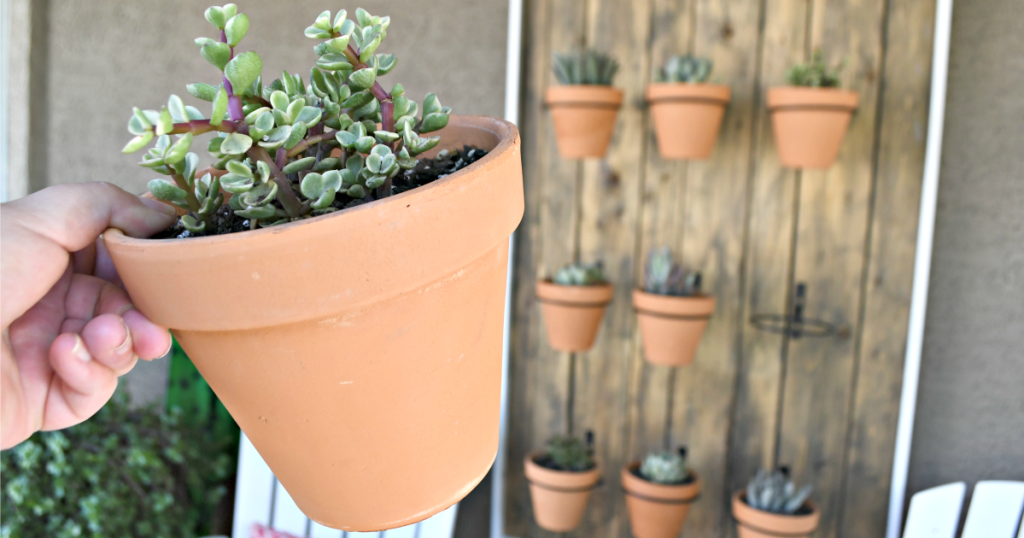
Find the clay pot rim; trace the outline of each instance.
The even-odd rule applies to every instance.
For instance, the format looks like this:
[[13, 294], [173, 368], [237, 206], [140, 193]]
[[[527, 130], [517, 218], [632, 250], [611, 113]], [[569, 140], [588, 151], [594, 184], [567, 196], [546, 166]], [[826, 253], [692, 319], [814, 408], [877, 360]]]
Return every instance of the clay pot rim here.
[[636, 498], [643, 501], [643, 497], [673, 501], [691, 499], [695, 500], [702, 489], [702, 480], [699, 474], [691, 468], [686, 468], [692, 480], [681, 484], [660, 484], [645, 479], [632, 472], [639, 469], [641, 461], [632, 461], [621, 468], [622, 487], [628, 493], [635, 493], [641, 496]]
[[612, 300], [614, 293], [614, 285], [607, 283], [585, 286], [562, 285], [556, 284], [549, 279], [543, 279], [536, 282], [536, 294], [541, 303], [549, 302], [555, 304], [563, 303], [563, 306], [575, 306], [606, 307]]
[[467, 127], [485, 128], [492, 131], [498, 137], [498, 144], [488, 152], [485, 157], [454, 173], [427, 184], [381, 200], [377, 200], [344, 210], [267, 228], [195, 238], [190, 238], [185, 243], [175, 238], [160, 239], [136, 238], [127, 235], [117, 228], [108, 228], [103, 234], [105, 240], [136, 248], [141, 247], [153, 249], [175, 248], [184, 244], [191, 246], [217, 245], [229, 242], [257, 242], [263, 237], [287, 232], [300, 226], [323, 226], [326, 221], [345, 218], [356, 219], [387, 204], [414, 202], [431, 190], [452, 183], [464, 182], [476, 172], [497, 160], [505, 153], [513, 150], [515, 145], [515, 127], [507, 121], [489, 116], [475, 115], [452, 115], [449, 125], [457, 125], [461, 123]]
[[809, 534], [815, 531], [820, 519], [820, 509], [814, 501], [810, 500], [805, 501], [804, 505], [812, 511], [808, 514], [796, 515], [786, 515], [767, 512], [753, 508], [744, 501], [745, 489], [741, 489], [734, 493], [732, 500], [732, 513], [738, 523], [764, 530], [782, 532], [789, 534]]
[[672, 296], [649, 293], [640, 288], [635, 288], [633, 292], [633, 306], [642, 316], [644, 313], [685, 316], [709, 316], [713, 313], [716, 303], [715, 295], [701, 294], [693, 296]]
[[780, 86], [769, 88], [767, 94], [767, 105], [770, 111], [782, 111], [790, 107], [819, 107], [823, 110], [834, 109], [831, 111], [850, 112], [856, 109], [859, 103], [859, 94], [855, 91], [836, 88], [820, 88], [793, 86]]
[[611, 86], [578, 84], [580, 85], [571, 85], [549, 86], [545, 91], [545, 103], [550, 107], [597, 107], [620, 108], [624, 98], [624, 93], [621, 89]]
[[731, 87], [721, 84], [674, 82], [650, 83], [646, 88], [645, 95], [648, 101], [653, 105], [666, 105], [675, 103], [700, 104], [724, 106], [731, 101]]
[[[538, 450], [528, 453], [524, 459], [524, 469], [527, 480], [540, 485], [555, 488], [588, 488], [597, 484], [601, 477], [602, 467], [599, 460], [594, 459], [595, 467], [585, 471], [560, 471], [544, 467], [536, 463], [535, 459], [544, 454], [545, 450]], [[583, 491], [572, 492], [568, 491], [563, 493], [582, 493]]]

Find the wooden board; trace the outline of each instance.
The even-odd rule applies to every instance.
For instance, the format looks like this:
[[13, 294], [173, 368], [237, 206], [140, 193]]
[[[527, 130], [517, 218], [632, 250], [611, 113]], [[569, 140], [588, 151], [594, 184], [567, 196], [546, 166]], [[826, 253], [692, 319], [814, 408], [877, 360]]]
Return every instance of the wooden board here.
[[[653, 450], [687, 444], [691, 465], [703, 476], [706, 486], [683, 531], [686, 536], [733, 536], [729, 498], [759, 467], [790, 463], [798, 479], [813, 482], [823, 512], [821, 536], [876, 536], [883, 530], [912, 268], [929, 83], [930, 34], [934, 8], [928, 1], [842, 0], [531, 0], [526, 3], [522, 134], [527, 210], [517, 241], [505, 530], [509, 536], [551, 536], [534, 524], [521, 460], [554, 433], [594, 429], [605, 484], [595, 492], [575, 536], [629, 537], [629, 522], [617, 475], [622, 465]], [[765, 98], [768, 87], [784, 84], [784, 71], [820, 45], [830, 60], [846, 59], [842, 84], [861, 93], [861, 102], [836, 165], [823, 173], [786, 170], [778, 162]], [[644, 363], [629, 292], [642, 283], [643, 259], [650, 248], [671, 246], [687, 267], [703, 271], [705, 288], [719, 300], [694, 364], [677, 370]], [[553, 81], [550, 54], [584, 43], [614, 55], [622, 65], [615, 84], [626, 93], [608, 156], [583, 162], [560, 160], [542, 93]], [[710, 57], [716, 62], [712, 81], [729, 84], [733, 94], [714, 153], [706, 162], [661, 160], [643, 94], [655, 71], [670, 55], [689, 52]], [[592, 351], [569, 355], [550, 350], [533, 284], [569, 261], [603, 259], [616, 292]], [[757, 330], [748, 322], [753, 313], [786, 313], [797, 281], [809, 284], [807, 315], [850, 327], [850, 338], [794, 339]]]

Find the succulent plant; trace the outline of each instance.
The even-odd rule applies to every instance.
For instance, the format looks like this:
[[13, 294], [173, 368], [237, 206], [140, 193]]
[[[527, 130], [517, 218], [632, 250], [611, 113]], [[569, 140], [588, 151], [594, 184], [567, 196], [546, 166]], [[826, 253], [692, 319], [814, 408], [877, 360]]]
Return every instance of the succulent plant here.
[[701, 272], [685, 272], [679, 264], [674, 261], [671, 250], [667, 247], [651, 250], [648, 256], [645, 268], [645, 277], [644, 290], [649, 293], [674, 296], [693, 296], [700, 293], [701, 279]]
[[[222, 190], [232, 194], [228, 203], [231, 212], [250, 221], [250, 228], [280, 224], [341, 209], [345, 204], [390, 196], [394, 175], [417, 166], [415, 157], [439, 144], [439, 136], [420, 137], [447, 126], [451, 108], [442, 106], [433, 92], [426, 95], [421, 106], [406, 96], [401, 83], [386, 91], [378, 80], [397, 65], [394, 54], [376, 53], [389, 27], [390, 17], [374, 16], [360, 8], [352, 21], [342, 9], [332, 20], [330, 11], [322, 12], [304, 34], [320, 42], [313, 48], [317, 58], [306, 85], [300, 75], [285, 73], [265, 85], [261, 75], [263, 63], [258, 53], [235, 51], [249, 29], [249, 19], [232, 4], [207, 8], [205, 15], [220, 39], [196, 38], [200, 54], [222, 74], [217, 84], [196, 83], [187, 85], [189, 94], [213, 104], [208, 118], [173, 94], [161, 111], [135, 109], [127, 127], [135, 137], [123, 148], [125, 153], [136, 152], [155, 140], [140, 164], [168, 177], [149, 182], [152, 195], [189, 211], [180, 221], [192, 234], [205, 232], [225, 200]], [[196, 176], [199, 158], [189, 151], [196, 135], [215, 133], [208, 146], [218, 168], [229, 172], [222, 177]], [[340, 156], [330, 156], [333, 150], [340, 150]]]
[[806, 64], [796, 64], [786, 71], [785, 76], [788, 84], [795, 86], [829, 88], [839, 87], [839, 72], [843, 67], [842, 63], [831, 69], [825, 62], [821, 51], [817, 49], [813, 54], [810, 62]]
[[618, 68], [618, 62], [614, 59], [593, 49], [554, 54], [554, 69], [556, 77], [561, 84], [568, 85], [599, 85], [610, 86]]
[[658, 82], [679, 83], [702, 83], [707, 81], [711, 74], [713, 66], [712, 60], [704, 57], [696, 57], [688, 54], [683, 56], [673, 56], [668, 60], [663, 68], [658, 71], [657, 78]]
[[546, 458], [552, 467], [558, 470], [577, 472], [589, 470], [595, 466], [593, 455], [593, 433], [589, 430], [582, 441], [579, 437], [565, 436], [556, 436], [549, 440], [546, 449]]
[[567, 265], [558, 270], [553, 279], [553, 282], [560, 285], [573, 286], [590, 286], [604, 283], [606, 281], [603, 270], [603, 264], [600, 260], [589, 264], [577, 263]]
[[688, 450], [684, 447], [680, 447], [676, 452], [664, 451], [651, 453], [646, 456], [641, 465], [639, 471], [642, 477], [649, 481], [661, 484], [681, 484], [688, 478], [689, 473], [686, 467], [686, 455]]
[[784, 466], [770, 472], [760, 468], [757, 474], [749, 483], [746, 489], [746, 502], [751, 507], [760, 510], [773, 513], [790, 515], [795, 513], [802, 507], [812, 491], [812, 485], [806, 485], [798, 490], [790, 479], [788, 467]]

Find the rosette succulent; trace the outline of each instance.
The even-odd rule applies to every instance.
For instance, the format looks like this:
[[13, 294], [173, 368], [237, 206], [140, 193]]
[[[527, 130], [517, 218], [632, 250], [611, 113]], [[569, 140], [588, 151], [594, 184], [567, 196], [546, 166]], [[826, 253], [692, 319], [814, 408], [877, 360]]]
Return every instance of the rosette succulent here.
[[592, 431], [587, 431], [585, 439], [569, 436], [556, 436], [549, 440], [544, 458], [546, 465], [556, 470], [578, 472], [589, 470], [595, 466], [593, 456], [594, 452], [593, 447], [594, 442]]
[[835, 88], [839, 86], [839, 71], [843, 68], [841, 63], [835, 68], [829, 67], [825, 62], [821, 50], [816, 50], [813, 54], [810, 62], [806, 64], [796, 64], [786, 71], [785, 76], [788, 83], [794, 86], [828, 88]]
[[561, 268], [552, 279], [555, 284], [570, 286], [590, 286], [604, 283], [606, 281], [603, 270], [603, 264], [600, 260], [589, 264], [581, 263], [576, 263], [567, 265]]
[[767, 512], [790, 515], [795, 513], [802, 507], [812, 491], [812, 485], [806, 485], [798, 490], [789, 477], [789, 469], [785, 466], [769, 472], [761, 468], [757, 474], [749, 483], [746, 489], [746, 501], [749, 506]]
[[665, 451], [652, 453], [646, 456], [639, 469], [640, 475], [649, 481], [661, 484], [681, 484], [688, 478], [689, 473], [686, 467], [686, 447], [680, 447], [677, 452]]
[[707, 81], [710, 77], [713, 66], [712, 60], [704, 57], [697, 57], [690, 55], [673, 56], [668, 60], [663, 68], [658, 72], [656, 77], [658, 82], [679, 83], [702, 83]]
[[[304, 34], [318, 42], [313, 48], [316, 58], [307, 84], [300, 75], [287, 72], [267, 83], [262, 76], [263, 61], [256, 52], [235, 50], [249, 30], [249, 19], [232, 4], [207, 8], [205, 14], [217, 37], [195, 39], [201, 55], [221, 73], [219, 82], [188, 84], [188, 93], [211, 104], [208, 117], [173, 94], [161, 110], [134, 110], [127, 127], [134, 137], [123, 150], [128, 154], [142, 149], [155, 140], [140, 164], [164, 176], [148, 183], [153, 196], [187, 210], [180, 223], [192, 234], [212, 233], [213, 218], [226, 202], [230, 212], [247, 220], [250, 228], [280, 224], [330, 212], [393, 194], [392, 183], [397, 174], [416, 167], [416, 157], [439, 144], [439, 136], [421, 136], [445, 128], [451, 111], [431, 92], [420, 104], [409, 98], [401, 84], [394, 84], [388, 92], [379, 81], [396, 67], [396, 55], [377, 52], [389, 28], [391, 18], [372, 15], [360, 8], [351, 20], [345, 10], [321, 13]], [[207, 149], [216, 161], [213, 168], [227, 173], [199, 174], [199, 157], [190, 151], [196, 136], [212, 133]]]
[[553, 55], [554, 63], [554, 72], [559, 83], [566, 85], [599, 85], [610, 86], [619, 67], [618, 62], [609, 56], [591, 48], [567, 53], [557, 53]]
[[688, 297], [700, 294], [701, 276], [699, 272], [685, 272], [680, 265], [674, 261], [671, 250], [667, 247], [650, 251], [645, 268], [645, 277], [644, 290], [649, 293], [663, 295]]

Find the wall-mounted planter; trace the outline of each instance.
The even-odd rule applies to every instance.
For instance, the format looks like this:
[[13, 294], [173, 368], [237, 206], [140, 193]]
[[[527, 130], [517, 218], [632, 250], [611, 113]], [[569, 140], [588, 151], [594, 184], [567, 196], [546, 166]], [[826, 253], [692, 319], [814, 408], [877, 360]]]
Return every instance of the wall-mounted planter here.
[[535, 461], [543, 452], [537, 451], [528, 455], [524, 462], [525, 474], [528, 481], [535, 521], [540, 527], [553, 532], [567, 532], [576, 528], [580, 522], [592, 491], [598, 485], [601, 475], [601, 468], [599, 464], [590, 470], [579, 472], [553, 470], [539, 465]]
[[706, 159], [711, 155], [720, 129], [726, 106], [730, 102], [731, 92], [729, 86], [708, 84], [666, 83], [648, 85], [646, 92], [647, 99], [650, 103], [660, 155], [664, 159]]
[[836, 159], [853, 113], [858, 104], [858, 94], [852, 91], [829, 88], [787, 87], [770, 88], [767, 97], [768, 107], [771, 113], [776, 144], [781, 164], [786, 167], [821, 169], [830, 167]]
[[523, 193], [518, 131], [512, 124], [494, 118], [453, 116], [441, 135], [445, 147], [479, 146], [491, 152], [477, 163], [426, 186], [351, 209], [265, 229], [201, 238], [157, 240], [133, 239], [112, 228], [104, 233], [105, 244], [136, 307], [156, 323], [168, 327], [305, 515], [329, 527], [357, 531], [378, 531], [414, 523], [441, 511], [463, 498], [487, 474], [497, 449], [508, 238], [523, 216]]
[[749, 506], [744, 500], [745, 490], [740, 490], [732, 496], [732, 508], [733, 516], [736, 521], [739, 538], [776, 538], [783, 536], [790, 538], [808, 538], [816, 529], [820, 519], [820, 511], [815, 503], [811, 501], [806, 501], [803, 508], [795, 515], [789, 515], [779, 514], [758, 510]]
[[537, 296], [542, 308], [550, 346], [555, 350], [572, 352], [588, 350], [592, 347], [608, 304], [611, 302], [614, 291], [613, 285], [607, 284], [588, 286], [579, 286], [559, 285], [547, 280], [541, 280], [536, 283]]
[[701, 295], [686, 297], [660, 295], [648, 293], [636, 288], [633, 293], [633, 303], [638, 315], [645, 359], [650, 363], [669, 366], [683, 366], [691, 363], [715, 305], [715, 297], [708, 295]]
[[623, 100], [623, 91], [610, 86], [590, 85], [549, 86], [546, 91], [545, 100], [550, 109], [554, 124], [559, 152], [562, 157], [567, 159], [600, 158], [604, 156], [611, 140], [618, 112]]
[[644, 479], [637, 473], [641, 462], [635, 461], [623, 467], [621, 474], [622, 484], [624, 488], [632, 533], [635, 538], [673, 538], [677, 537], [685, 522], [692, 504], [699, 496], [702, 486], [700, 478], [694, 471], [690, 471], [691, 481], [677, 485], [658, 484]]

